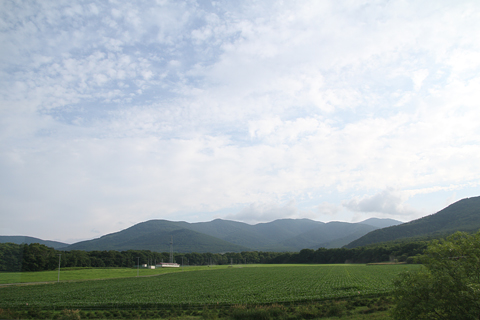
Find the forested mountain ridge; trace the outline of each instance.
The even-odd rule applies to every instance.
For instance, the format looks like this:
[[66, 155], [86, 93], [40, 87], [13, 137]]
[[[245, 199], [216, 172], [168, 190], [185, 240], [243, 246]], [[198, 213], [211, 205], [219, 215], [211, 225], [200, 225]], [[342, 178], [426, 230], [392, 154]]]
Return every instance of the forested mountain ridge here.
[[180, 223], [164, 220], [151, 220], [149, 221], [140, 223], [121, 231], [103, 236], [97, 239], [90, 240], [79, 242], [63, 248], [63, 250], [84, 250], [88, 251], [99, 250], [114, 250], [118, 251], [135, 250], [149, 250], [157, 252], [166, 252], [170, 251], [170, 242], [173, 236], [175, 252], [225, 252], [229, 251], [238, 252], [248, 250], [248, 248], [227, 242], [212, 236], [198, 232], [182, 227]]
[[[340, 247], [357, 238], [377, 228], [373, 226], [363, 223], [330, 222], [326, 223], [305, 219], [281, 219], [270, 222], [251, 225], [245, 223], [226, 220], [217, 219], [209, 222], [191, 223], [181, 221], [177, 222], [165, 220], [152, 220], [140, 223], [126, 229], [91, 240], [79, 242], [63, 248], [65, 250], [115, 250], [119, 251], [132, 250], [149, 250], [157, 252], [168, 252], [170, 248], [170, 242], [172, 235], [174, 240], [173, 246], [175, 252], [209, 252], [214, 253], [252, 251], [298, 251], [305, 248], [314, 249], [321, 247], [335, 248]], [[385, 223], [401, 223], [398, 221], [392, 220]]]
[[57, 242], [52, 242], [30, 237], [0, 237], [0, 242], [25, 243], [40, 243], [57, 249], [68, 250], [83, 250], [87, 251], [102, 250], [115, 250], [119, 251], [134, 250], [149, 250], [157, 252], [170, 252], [170, 240], [173, 235], [175, 252], [209, 252], [214, 253], [252, 251], [298, 251], [302, 249], [333, 248], [339, 248], [375, 229], [383, 225], [401, 224], [400, 221], [388, 219], [370, 219], [359, 223], [331, 222], [326, 223], [307, 219], [279, 219], [271, 222], [252, 225], [234, 221], [217, 219], [209, 222], [190, 223], [181, 221], [153, 220], [140, 223], [120, 231], [105, 235], [100, 238], [78, 242], [70, 245]]
[[434, 214], [406, 223], [381, 229], [375, 230], [353, 241], [344, 247], [348, 248], [353, 248], [372, 244], [392, 241], [410, 238], [427, 238], [444, 237], [457, 231], [474, 232], [480, 229], [480, 196], [478, 197], [466, 198], [458, 201], [450, 205]]
[[58, 249], [64, 247], [69, 245], [66, 243], [56, 241], [44, 240], [38, 238], [26, 236], [0, 236], [0, 243], [5, 243], [26, 244], [39, 243], [55, 249]]
[[335, 248], [340, 247], [361, 236], [377, 228], [373, 226], [361, 223], [330, 222], [318, 225], [316, 227], [293, 238], [288, 239], [282, 242], [283, 245], [287, 247], [293, 247], [303, 249], [316, 249], [321, 247], [328, 248]]
[[239, 245], [248, 247], [252, 250], [279, 251], [293, 251], [302, 249], [307, 246], [304, 242], [300, 248], [296, 245], [288, 243], [288, 240], [324, 224], [325, 223], [306, 219], [280, 219], [267, 223], [260, 223], [255, 225], [251, 225], [244, 223], [219, 219], [208, 222], [185, 224], [185, 227], [200, 232], [213, 235], [225, 241]]
[[365, 224], [373, 226], [379, 228], [383, 228], [396, 225], [398, 225], [404, 223], [397, 220], [391, 219], [385, 218], [387, 219], [372, 218], [370, 218], [359, 223], [364, 224]]

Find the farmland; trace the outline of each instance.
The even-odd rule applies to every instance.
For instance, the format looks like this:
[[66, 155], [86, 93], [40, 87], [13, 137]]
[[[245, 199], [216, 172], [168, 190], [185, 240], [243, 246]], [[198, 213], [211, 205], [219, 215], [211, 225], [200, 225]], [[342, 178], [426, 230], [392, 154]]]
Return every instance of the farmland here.
[[392, 288], [392, 279], [403, 270], [420, 268], [416, 265], [391, 265], [387, 266], [377, 265], [321, 265], [281, 266], [276, 265], [264, 267], [219, 267], [215, 269], [186, 272], [171, 272], [151, 277], [137, 277], [91, 281], [79, 281], [27, 286], [12, 286], [0, 287], [1, 302], [0, 308], [22, 309], [26, 308], [53, 309], [75, 309], [152, 308], [215, 305], [237, 305], [287, 303], [298, 303], [312, 301], [340, 299], [349, 297], [378, 295], [389, 292]]
[[[208, 267], [192, 267], [177, 268], [142, 269], [138, 270], [134, 268], [65, 268], [61, 269], [60, 277], [60, 281], [91, 280], [136, 277], [138, 272], [139, 276], [152, 276], [166, 273], [199, 270], [207, 268]], [[26, 272], [0, 272], [0, 284], [17, 283], [46, 282], [56, 282], [58, 278], [58, 270], [52, 271]], [[207, 269], [218, 268], [219, 267], [213, 266]]]

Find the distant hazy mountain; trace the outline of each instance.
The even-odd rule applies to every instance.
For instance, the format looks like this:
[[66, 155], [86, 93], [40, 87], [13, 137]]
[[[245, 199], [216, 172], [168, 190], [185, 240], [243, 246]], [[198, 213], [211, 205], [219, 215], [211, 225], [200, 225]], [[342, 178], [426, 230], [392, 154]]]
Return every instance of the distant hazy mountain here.
[[37, 243], [41, 244], [57, 249], [67, 246], [68, 246], [68, 244], [60, 242], [54, 241], [44, 240], [32, 237], [24, 236], [0, 236], [0, 243], [11, 243], [20, 244], [24, 243], [26, 244]]
[[388, 227], [402, 224], [403, 222], [397, 220], [391, 219], [383, 219], [375, 218], [371, 218], [358, 223], [374, 226], [374, 227], [378, 228], [384, 228]]
[[201, 233], [210, 235], [229, 243], [249, 248], [255, 247], [258, 243], [264, 243], [268, 241], [268, 237], [255, 231], [251, 225], [245, 223], [226, 220], [218, 219], [208, 222], [193, 223], [181, 222], [181, 225], [185, 228]]
[[323, 229], [331, 235], [327, 239], [323, 239], [322, 243], [318, 243], [311, 248], [325, 247], [323, 248], [338, 248], [343, 246], [377, 228], [373, 226], [360, 223], [331, 222], [325, 225], [322, 229]]
[[171, 238], [173, 237], [175, 252], [197, 252], [201, 253], [206, 252], [237, 252], [249, 250], [248, 248], [233, 244], [212, 236], [201, 233], [182, 227], [182, 223], [175, 222], [164, 220], [150, 220], [152, 221], [143, 222], [121, 231], [103, 236], [97, 239], [79, 242], [64, 248], [64, 250], [84, 250], [88, 251], [99, 250], [111, 250], [124, 251], [132, 249], [138, 249], [155, 251], [160, 252], [169, 252]]
[[315, 226], [310, 230], [283, 242], [285, 246], [298, 250], [304, 248], [309, 248], [316, 249], [320, 247], [329, 248], [340, 248], [370, 232], [384, 226], [389, 226], [401, 224], [403, 222], [391, 219], [378, 219], [374, 218], [358, 223], [349, 223], [336, 221], [325, 223], [321, 223]]
[[202, 233], [213, 235], [225, 241], [250, 248], [251, 250], [266, 251], [287, 251], [296, 250], [299, 248], [286, 245], [283, 242], [315, 228], [315, 227], [325, 223], [306, 219], [281, 219], [266, 223], [260, 223], [255, 225], [225, 220], [218, 219], [209, 222], [186, 224], [183, 226]]
[[464, 199], [454, 203], [438, 212], [434, 214], [410, 222], [373, 231], [358, 239], [350, 243], [345, 247], [350, 248], [383, 242], [409, 238], [430, 237], [442, 237], [457, 231], [473, 232], [480, 229], [480, 197], [473, 197]]
[[326, 223], [305, 219], [283, 219], [251, 225], [245, 223], [218, 219], [208, 222], [193, 223], [162, 220], [152, 220], [140, 223], [124, 230], [95, 239], [68, 245], [60, 242], [48, 241], [30, 237], [16, 236], [0, 236], [0, 242], [27, 243], [40, 243], [48, 246], [65, 250], [119, 250], [140, 249], [164, 252], [170, 251], [170, 240], [173, 235], [174, 252], [210, 252], [215, 253], [224, 252], [257, 251], [298, 251], [305, 248], [316, 249], [320, 247], [331, 248], [345, 247], [349, 248], [401, 239], [444, 236], [457, 231], [465, 231], [472, 232], [480, 229], [480, 196], [461, 200], [432, 215], [406, 223], [395, 220], [373, 218], [357, 223], [333, 222]]
[[306, 248], [317, 248], [322, 246], [331, 247], [340, 247], [369, 232], [376, 229], [376, 227], [358, 223], [356, 224], [341, 222], [334, 222], [326, 223], [305, 219], [281, 219], [266, 223], [261, 223], [254, 225], [250, 225], [243, 223], [219, 219], [209, 222], [197, 223], [189, 224], [184, 222], [182, 226], [203, 233], [213, 235], [225, 241], [250, 248], [250, 250], [265, 251], [297, 251]]
[[142, 249], [163, 252], [168, 252], [170, 248], [170, 240], [173, 235], [173, 246], [175, 252], [209, 252], [216, 253], [221, 252], [262, 251], [298, 251], [305, 248], [332, 247], [340, 247], [377, 228], [364, 223], [356, 223], [334, 222], [326, 223], [305, 219], [282, 219], [267, 223], [261, 223], [254, 225], [226, 220], [217, 219], [209, 222], [192, 223], [161, 220], [152, 220], [137, 224], [127, 229], [95, 239], [76, 243], [64, 248], [64, 250], [115, 250], [122, 251], [132, 249]]

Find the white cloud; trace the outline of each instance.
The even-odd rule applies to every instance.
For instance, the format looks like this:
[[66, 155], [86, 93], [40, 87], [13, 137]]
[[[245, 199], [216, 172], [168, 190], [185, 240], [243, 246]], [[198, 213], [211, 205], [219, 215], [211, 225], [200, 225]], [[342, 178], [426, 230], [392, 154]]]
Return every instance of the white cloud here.
[[317, 206], [317, 208], [318, 212], [322, 215], [330, 216], [334, 217], [340, 212], [341, 208], [337, 205], [331, 203], [325, 202], [324, 202]]
[[[451, 189], [460, 194], [480, 179], [480, 107], [480, 80], [478, 73], [480, 46], [475, 36], [480, 32], [480, 7], [474, 3], [366, 1], [346, 4], [336, 1], [216, 3], [166, 1], [155, 3], [136, 1], [132, 3], [6, 2], [0, 3], [0, 133], [1, 211], [18, 220], [6, 226], [14, 230], [22, 220], [40, 222], [39, 216], [81, 226], [76, 238], [85, 238], [82, 230], [114, 231], [115, 221], [139, 221], [150, 218], [201, 215], [207, 221], [216, 212], [230, 212], [235, 208], [247, 206], [236, 218], [263, 219], [318, 214], [337, 220], [351, 219], [337, 199], [353, 197], [347, 204], [355, 212], [373, 208], [386, 215], [419, 214], [420, 208], [406, 205], [406, 200]], [[396, 186], [371, 197], [360, 198], [371, 190], [381, 190], [386, 186]], [[288, 198], [296, 202], [281, 205]]]
[[423, 82], [426, 78], [428, 76], [429, 72], [428, 70], [422, 69], [424, 70], [419, 70], [413, 73], [412, 80], [414, 84], [414, 90], [417, 91], [422, 87]]
[[276, 203], [253, 203], [243, 209], [239, 212], [235, 214], [230, 214], [225, 217], [228, 219], [242, 221], [254, 224], [264, 222], [269, 222], [277, 219], [296, 218], [298, 217], [298, 213], [297, 209], [295, 205], [295, 201], [288, 201], [285, 205], [281, 206]]
[[252, 121], [250, 121], [249, 126], [249, 130], [250, 136], [254, 138], [257, 137], [262, 137], [275, 133], [277, 127], [282, 124], [282, 122], [279, 117], [276, 117], [272, 119], [267, 119]]
[[412, 208], [405, 203], [406, 199], [401, 192], [392, 188], [387, 188], [381, 192], [369, 197], [357, 198], [347, 201], [342, 202], [343, 206], [353, 211], [357, 212], [380, 213], [392, 216], [414, 216], [418, 214], [416, 210]]

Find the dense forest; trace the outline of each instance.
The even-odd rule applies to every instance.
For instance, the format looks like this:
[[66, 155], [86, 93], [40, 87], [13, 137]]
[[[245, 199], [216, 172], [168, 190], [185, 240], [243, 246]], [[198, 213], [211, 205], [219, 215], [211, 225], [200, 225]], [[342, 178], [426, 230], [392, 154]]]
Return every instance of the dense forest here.
[[[321, 264], [344, 263], [372, 263], [396, 260], [400, 261], [415, 262], [416, 258], [421, 255], [429, 243], [425, 241], [409, 242], [348, 249], [344, 248], [332, 249], [320, 248], [316, 250], [310, 249], [304, 249], [299, 252], [262, 252], [256, 251], [250, 252], [216, 254], [206, 253], [197, 253], [175, 254], [175, 261], [180, 264], [189, 265], [206, 265], [211, 264], [224, 265], [232, 263], [236, 264], [255, 263], [277, 264], [290, 263], [316, 263]], [[80, 250], [66, 251], [59, 251], [41, 244], [24, 244], [2, 243], [0, 247], [0, 271], [36, 271], [53, 270], [57, 268], [60, 260], [61, 267], [135, 267], [138, 263], [152, 265], [156, 263], [169, 261], [169, 253], [160, 253], [147, 250], [107, 251], [84, 251]]]

